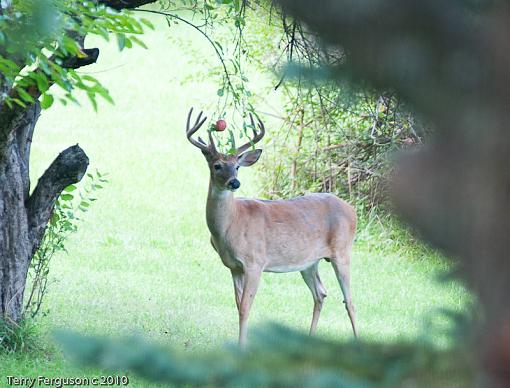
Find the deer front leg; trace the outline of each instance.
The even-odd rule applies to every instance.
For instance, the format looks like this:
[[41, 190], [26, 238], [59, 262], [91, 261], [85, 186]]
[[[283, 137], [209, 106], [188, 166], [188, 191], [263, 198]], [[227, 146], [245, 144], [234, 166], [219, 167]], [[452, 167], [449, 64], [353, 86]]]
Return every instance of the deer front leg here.
[[244, 275], [242, 271], [238, 270], [231, 270], [232, 277], [234, 285], [235, 297], [236, 305], [239, 312], [242, 296], [243, 295]]
[[262, 271], [258, 268], [246, 268], [244, 274], [244, 282], [241, 301], [239, 309], [239, 345], [244, 348], [247, 343], [247, 323], [250, 310], [258, 288]]

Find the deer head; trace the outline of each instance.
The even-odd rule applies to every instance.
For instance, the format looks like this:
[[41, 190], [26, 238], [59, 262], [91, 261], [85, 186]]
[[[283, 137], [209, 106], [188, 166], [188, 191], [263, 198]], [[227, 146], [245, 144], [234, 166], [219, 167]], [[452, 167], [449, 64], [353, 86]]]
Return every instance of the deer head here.
[[209, 144], [206, 144], [199, 136], [196, 141], [192, 136], [203, 125], [207, 118], [205, 116], [201, 121], [202, 112], [200, 112], [193, 126], [190, 126], [193, 109], [192, 107], [189, 112], [187, 120], [186, 133], [188, 140], [195, 146], [200, 149], [205, 157], [209, 167], [210, 172], [211, 182], [216, 189], [224, 191], [227, 190], [234, 191], [238, 189], [241, 184], [237, 178], [239, 167], [247, 167], [252, 165], [257, 162], [263, 150], [258, 149], [246, 151], [253, 145], [260, 141], [265, 134], [265, 126], [259, 118], [258, 122], [259, 132], [257, 132], [255, 122], [251, 113], [250, 117], [253, 133], [253, 137], [250, 141], [236, 149], [235, 154], [224, 154], [217, 151], [211, 131], [209, 134]]

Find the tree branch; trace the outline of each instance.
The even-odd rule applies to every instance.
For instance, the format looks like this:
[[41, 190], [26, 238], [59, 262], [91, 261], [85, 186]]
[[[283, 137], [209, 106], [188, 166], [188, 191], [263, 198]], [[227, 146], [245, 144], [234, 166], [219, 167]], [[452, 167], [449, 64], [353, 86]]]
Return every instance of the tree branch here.
[[75, 69], [95, 63], [97, 60], [100, 52], [98, 48], [92, 48], [88, 49], [82, 49], [82, 52], [87, 56], [83, 58], [75, 57], [71, 57], [65, 58], [62, 64], [62, 68], [68, 68]]
[[30, 197], [27, 203], [27, 211], [30, 236], [35, 250], [38, 246], [44, 234], [44, 231], [53, 211], [56, 202], [59, 196], [66, 187], [80, 181], [84, 175], [88, 167], [89, 159], [83, 150], [77, 145], [65, 149], [54, 161], [41, 177], [33, 193]]
[[131, 9], [139, 7], [148, 4], [157, 2], [159, 0], [98, 0], [98, 3], [107, 5], [108, 6], [117, 10], [127, 9]]

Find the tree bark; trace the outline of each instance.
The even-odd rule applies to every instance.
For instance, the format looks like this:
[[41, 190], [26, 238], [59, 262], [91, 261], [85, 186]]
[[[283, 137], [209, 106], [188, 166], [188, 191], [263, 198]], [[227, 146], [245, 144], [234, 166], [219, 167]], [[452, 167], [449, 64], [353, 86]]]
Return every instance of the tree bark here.
[[106, 5], [117, 10], [127, 9], [131, 9], [139, 7], [148, 4], [156, 2], [158, 0], [99, 0], [98, 2]]
[[20, 113], [11, 116], [11, 120], [1, 120], [0, 132], [3, 136], [0, 146], [0, 310], [0, 317], [8, 321], [18, 322], [22, 318], [24, 293], [28, 268], [32, 257], [40, 243], [57, 199], [64, 188], [79, 181], [83, 177], [88, 165], [88, 158], [78, 145], [69, 148], [61, 153], [42, 176], [32, 195], [30, 195], [29, 163], [31, 142], [34, 129], [40, 113], [40, 105], [36, 103]]

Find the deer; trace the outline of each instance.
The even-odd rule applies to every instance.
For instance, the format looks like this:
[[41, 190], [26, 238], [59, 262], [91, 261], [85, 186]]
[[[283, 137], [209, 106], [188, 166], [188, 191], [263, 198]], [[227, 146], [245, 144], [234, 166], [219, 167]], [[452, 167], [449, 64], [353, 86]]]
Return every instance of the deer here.
[[201, 150], [208, 164], [210, 175], [206, 209], [206, 222], [211, 235], [210, 242], [225, 266], [230, 269], [234, 285], [235, 299], [239, 317], [239, 346], [244, 349], [247, 343], [247, 321], [263, 272], [285, 273], [299, 271], [311, 292], [314, 304], [309, 335], [315, 335], [324, 299], [328, 295], [318, 273], [319, 262], [323, 259], [331, 263], [343, 294], [344, 302], [354, 335], [358, 336], [356, 327], [355, 312], [350, 290], [350, 268], [351, 252], [356, 230], [357, 217], [354, 208], [345, 201], [330, 193], [314, 193], [286, 200], [270, 200], [239, 198], [234, 197], [234, 193], [241, 185], [238, 176], [238, 168], [251, 166], [257, 162], [262, 152], [261, 148], [249, 150], [265, 136], [264, 123], [257, 117], [258, 131], [251, 113], [250, 118], [253, 135], [247, 143], [235, 149], [235, 153], [223, 154], [217, 150], [210, 130], [208, 145], [199, 136], [196, 140], [192, 137], [208, 119], [200, 113], [191, 127], [192, 107], [187, 116], [186, 135], [189, 142]]

